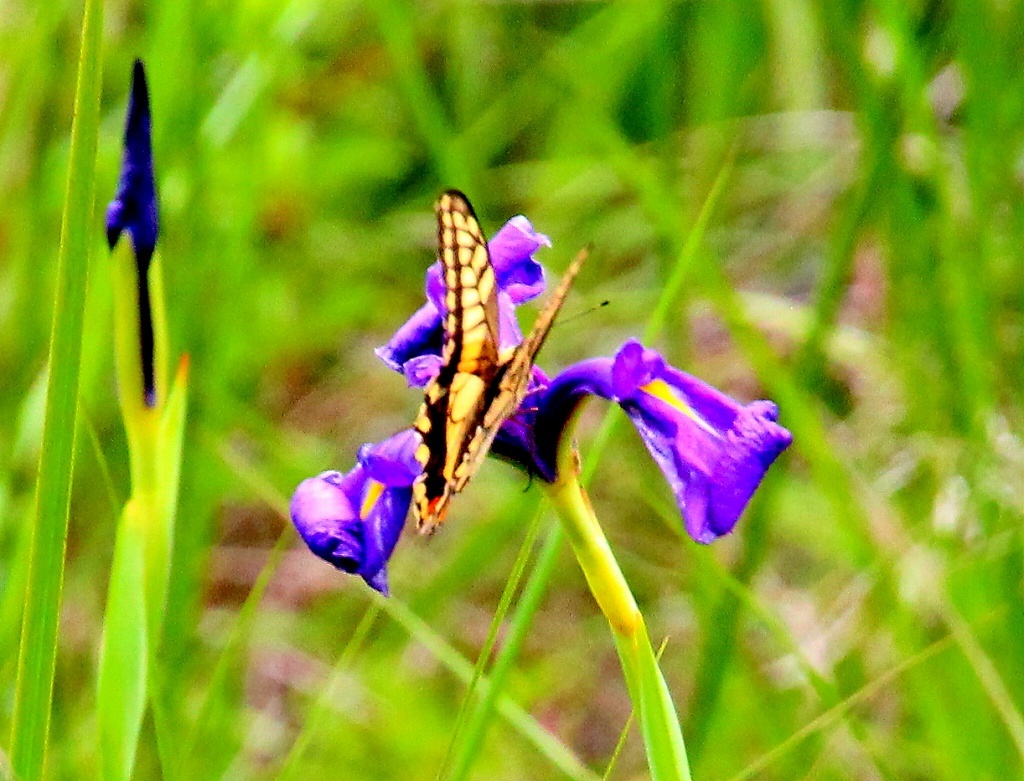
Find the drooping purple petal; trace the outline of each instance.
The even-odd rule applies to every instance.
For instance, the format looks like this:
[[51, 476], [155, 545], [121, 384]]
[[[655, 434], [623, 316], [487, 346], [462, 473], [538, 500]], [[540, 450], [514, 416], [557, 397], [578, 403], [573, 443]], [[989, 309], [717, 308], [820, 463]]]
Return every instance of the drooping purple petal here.
[[444, 312], [446, 308], [445, 300], [446, 290], [442, 265], [440, 260], [436, 260], [428, 269], [426, 273], [425, 284], [425, 290], [428, 302], [434, 305], [437, 312]]
[[421, 465], [416, 458], [415, 454], [421, 440], [418, 434], [412, 429], [406, 429], [380, 443], [364, 445], [360, 450], [358, 458], [370, 477], [388, 487], [410, 487], [421, 471]]
[[777, 423], [778, 409], [773, 403], [761, 401], [742, 406], [721, 392], [689, 375], [664, 364], [652, 373], [648, 371], [657, 362], [644, 353], [638, 363], [636, 348], [630, 343], [620, 354], [623, 364], [618, 373], [627, 374], [642, 366], [647, 380], [618, 401], [637, 426], [646, 445], [668, 479], [684, 516], [688, 533], [699, 542], [708, 543], [732, 530], [770, 465], [792, 441], [791, 433]]
[[434, 354], [427, 354], [414, 357], [404, 363], [401, 368], [410, 387], [424, 388], [437, 376], [443, 365], [442, 355]]
[[313, 553], [343, 571], [361, 576], [374, 589], [387, 594], [386, 565], [400, 537], [412, 498], [411, 486], [420, 470], [414, 451], [420, 440], [414, 431], [406, 430], [378, 444], [364, 445], [360, 450], [358, 463], [349, 473], [327, 472], [302, 482], [295, 491], [291, 504], [291, 517], [298, 531]]
[[564, 430], [579, 404], [588, 396], [594, 395], [607, 399], [615, 399], [612, 381], [613, 358], [594, 358], [579, 362], [560, 372], [537, 397], [536, 404], [538, 408], [533, 430], [535, 463], [528, 466], [549, 482], [555, 481], [557, 474], [557, 451]]
[[651, 455], [668, 479], [682, 512], [688, 533], [698, 542], [707, 543], [731, 531], [773, 460], [792, 442], [791, 434], [777, 423], [778, 409], [772, 402], [762, 401], [743, 406], [705, 383], [666, 364], [661, 355], [631, 340], [621, 348], [614, 359], [593, 359], [576, 364], [558, 375], [539, 396], [539, 411], [534, 422], [533, 467], [548, 481], [555, 478], [557, 447], [565, 426], [583, 397], [594, 394], [619, 403], [635, 425]]
[[[386, 582], [386, 563], [390, 558], [401, 534], [412, 498], [412, 488], [388, 488], [382, 492], [365, 519], [365, 559], [360, 573], [370, 584], [386, 595], [388, 592]], [[385, 584], [383, 588], [378, 588], [374, 581]]]
[[364, 528], [357, 511], [338, 484], [341, 474], [336, 472], [325, 472], [315, 477], [304, 480], [295, 490], [290, 505], [290, 514], [294, 525], [302, 538], [313, 553], [345, 572], [357, 573], [363, 561], [363, 544]]
[[669, 365], [657, 351], [643, 347], [637, 340], [631, 339], [624, 343], [616, 355], [613, 380], [616, 398], [623, 400], [632, 398], [637, 390], [657, 380], [662, 380], [674, 389], [674, 393], [690, 407], [700, 411], [699, 417], [715, 430], [728, 428], [743, 405], [699, 379]]
[[637, 340], [628, 340], [619, 350], [615, 357], [612, 373], [613, 392], [618, 399], [629, 398], [637, 388], [657, 378], [665, 371], [665, 361], [656, 351], [645, 349]]
[[513, 349], [523, 341], [523, 335], [515, 314], [515, 306], [510, 295], [505, 291], [499, 289], [497, 296], [498, 305], [499, 351], [503, 352]]
[[[731, 531], [771, 464], [792, 442], [792, 434], [777, 423], [778, 409], [771, 401], [755, 402], [740, 410], [723, 444], [719, 458], [712, 467], [715, 483], [705, 529], [701, 530], [707, 537], [708, 542]], [[690, 532], [696, 537], [697, 529]]]

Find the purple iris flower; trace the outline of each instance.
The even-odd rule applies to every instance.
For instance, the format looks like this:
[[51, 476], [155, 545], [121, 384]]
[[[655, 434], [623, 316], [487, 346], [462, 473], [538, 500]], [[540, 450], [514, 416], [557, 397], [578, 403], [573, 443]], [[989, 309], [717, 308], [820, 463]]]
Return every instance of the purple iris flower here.
[[290, 513], [295, 527], [313, 553], [344, 572], [360, 575], [373, 589], [388, 595], [386, 565], [402, 531], [412, 496], [412, 485], [421, 469], [414, 452], [419, 443], [419, 436], [411, 429], [403, 431], [380, 443], [364, 445], [359, 451], [357, 465], [345, 475], [335, 471], [329, 471], [303, 481], [297, 488], [291, 500]]
[[[731, 531], [769, 467], [793, 440], [790, 432], [777, 423], [778, 407], [768, 400], [742, 405], [696, 378], [668, 365], [660, 354], [629, 339], [612, 358], [594, 358], [577, 363], [551, 378], [534, 366], [528, 392], [518, 411], [501, 426], [490, 452], [551, 483], [555, 480], [560, 439], [577, 406], [591, 394], [618, 403], [636, 426], [648, 450], [669, 481], [691, 538], [706, 544]], [[411, 486], [421, 470], [414, 453], [422, 441], [411, 428], [376, 446], [363, 446], [357, 466], [346, 475], [328, 471], [299, 485], [292, 500], [292, 520], [313, 552], [341, 569], [361, 575], [371, 586], [386, 594], [385, 566], [401, 531], [411, 498]], [[540, 246], [551, 246], [546, 236], [536, 233], [525, 217], [513, 217], [488, 244], [499, 287], [500, 339], [503, 352], [523, 340], [515, 318], [515, 305], [536, 297], [544, 289], [544, 271], [532, 256]], [[412, 386], [425, 387], [440, 369], [443, 331], [444, 288], [437, 263], [427, 273], [427, 301], [376, 354], [394, 370], [403, 372]]]
[[122, 167], [115, 197], [107, 208], [106, 226], [109, 248], [113, 250], [123, 232], [127, 232], [131, 239], [135, 255], [138, 274], [139, 330], [143, 385], [146, 404], [151, 407], [155, 405], [154, 338], [148, 279], [148, 271], [158, 236], [159, 226], [151, 140], [151, 123], [148, 90], [143, 64], [137, 59], [134, 64], [126, 119]]
[[537, 397], [533, 423], [520, 441], [521, 452], [530, 454], [529, 467], [548, 480], [554, 480], [558, 439], [576, 407], [589, 394], [618, 402], [635, 425], [649, 451], [671, 485], [691, 538], [706, 544], [731, 531], [770, 466], [793, 440], [789, 431], [777, 423], [778, 407], [770, 401], [757, 401], [744, 406], [704, 382], [667, 364], [660, 354], [631, 339], [622, 346], [614, 358], [598, 358], [580, 362], [560, 373]]
[[[527, 218], [520, 215], [509, 220], [488, 243], [489, 256], [495, 271], [498, 290], [499, 330], [499, 348], [503, 351], [517, 346], [523, 338], [514, 314], [515, 307], [536, 297], [545, 290], [544, 268], [534, 259], [534, 253], [542, 246], [551, 247], [550, 238], [535, 231]], [[425, 387], [440, 369], [443, 340], [443, 320], [445, 289], [439, 260], [429, 268], [426, 275], [427, 302], [397, 331], [389, 342], [374, 352], [391, 368], [404, 374], [412, 387]]]

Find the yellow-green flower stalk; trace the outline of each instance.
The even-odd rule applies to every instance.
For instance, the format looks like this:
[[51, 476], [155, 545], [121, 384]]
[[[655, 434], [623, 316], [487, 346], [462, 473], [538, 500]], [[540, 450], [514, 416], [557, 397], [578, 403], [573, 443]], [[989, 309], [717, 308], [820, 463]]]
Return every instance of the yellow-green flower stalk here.
[[579, 461], [572, 437], [567, 430], [558, 447], [556, 479], [545, 486], [560, 517], [564, 529], [594, 597], [610, 626], [642, 734], [652, 779], [656, 781], [690, 781], [691, 775], [678, 716], [649, 638], [644, 620], [598, 521], [588, 497], [579, 479]]
[[153, 687], [153, 663], [160, 640], [168, 586], [185, 417], [188, 361], [182, 357], [172, 387], [168, 377], [169, 349], [160, 255], [157, 248], [158, 216], [153, 165], [148, 91], [142, 62], [135, 61], [127, 114], [123, 163], [117, 193], [107, 212], [107, 236], [112, 253], [115, 353], [120, 406], [126, 430], [130, 458], [131, 494], [119, 520], [110, 580], [98, 674], [98, 715], [101, 774], [104, 781], [126, 781], [131, 777], [148, 695]]

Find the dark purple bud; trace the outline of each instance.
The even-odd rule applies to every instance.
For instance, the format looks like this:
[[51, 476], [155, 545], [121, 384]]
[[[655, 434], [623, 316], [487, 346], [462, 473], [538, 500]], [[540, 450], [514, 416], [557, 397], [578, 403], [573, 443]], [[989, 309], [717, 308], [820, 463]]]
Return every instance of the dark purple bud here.
[[148, 90], [142, 61], [136, 59], [133, 69], [125, 129], [122, 167], [115, 198], [107, 208], [106, 223], [108, 243], [112, 250], [124, 231], [131, 237], [136, 260], [138, 285], [140, 354], [146, 405], [151, 407], [155, 405], [154, 337], [148, 280], [148, 270], [158, 236], [158, 213], [155, 186], [151, 140], [151, 123]]

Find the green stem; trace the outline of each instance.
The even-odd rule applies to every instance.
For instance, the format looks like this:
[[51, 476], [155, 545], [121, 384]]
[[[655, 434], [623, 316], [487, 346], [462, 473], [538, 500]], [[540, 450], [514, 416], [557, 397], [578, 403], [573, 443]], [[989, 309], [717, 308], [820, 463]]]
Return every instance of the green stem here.
[[549, 488], [549, 493], [560, 515], [568, 538], [594, 596], [617, 638], [632, 638], [643, 628], [643, 620], [635, 601], [597, 520], [590, 502], [577, 478], [576, 464], [560, 464], [558, 478]]
[[611, 627], [629, 692], [639, 719], [652, 778], [656, 781], [690, 781], [691, 776], [678, 716], [660, 669], [640, 611], [603, 532], [579, 479], [578, 456], [567, 431], [563, 436], [558, 457], [558, 477], [548, 490], [592, 593]]

